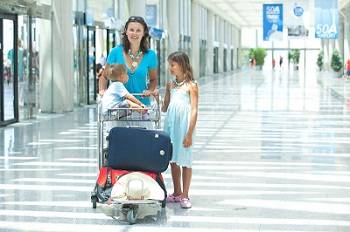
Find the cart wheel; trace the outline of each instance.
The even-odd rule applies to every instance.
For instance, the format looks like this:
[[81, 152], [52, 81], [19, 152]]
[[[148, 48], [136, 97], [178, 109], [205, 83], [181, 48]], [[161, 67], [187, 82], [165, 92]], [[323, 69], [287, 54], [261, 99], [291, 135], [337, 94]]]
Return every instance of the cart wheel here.
[[130, 224], [135, 224], [137, 219], [137, 215], [136, 211], [131, 209], [131, 211], [130, 209], [127, 213], [127, 220], [129, 223]]
[[108, 161], [108, 148], [104, 148], [103, 151], [103, 163], [102, 161], [103, 165], [104, 166], [108, 166], [107, 159]]
[[96, 196], [92, 196], [91, 199], [92, 203], [92, 207], [95, 209], [97, 205], [97, 197]]
[[160, 209], [157, 213], [156, 221], [161, 224], [164, 224], [167, 220], [166, 213], [166, 209], [162, 208], [163, 209]]

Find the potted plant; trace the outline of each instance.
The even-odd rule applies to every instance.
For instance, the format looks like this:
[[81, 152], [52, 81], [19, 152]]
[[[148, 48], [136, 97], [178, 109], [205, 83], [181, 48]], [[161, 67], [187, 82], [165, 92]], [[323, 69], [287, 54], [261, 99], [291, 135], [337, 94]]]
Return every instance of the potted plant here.
[[256, 63], [257, 66], [261, 69], [264, 64], [264, 60], [267, 54], [265, 49], [263, 48], [256, 48], [254, 52], [254, 56]]
[[332, 54], [331, 61], [331, 68], [337, 73], [337, 77], [341, 77], [342, 76], [341, 72], [340, 72], [343, 67], [342, 60], [340, 55], [338, 51], [336, 50], [334, 50]]
[[323, 63], [324, 65], [323, 61], [324, 55], [323, 51], [320, 51], [317, 58], [317, 62], [316, 63], [319, 69], [319, 71], [322, 71], [323, 67]]
[[300, 58], [300, 50], [298, 49], [292, 49], [288, 55], [289, 59], [291, 60], [294, 65], [294, 70], [298, 70], [298, 66]]
[[249, 51], [248, 55], [249, 59], [250, 65], [253, 66], [253, 61], [255, 58], [255, 49], [254, 48], [250, 48]]

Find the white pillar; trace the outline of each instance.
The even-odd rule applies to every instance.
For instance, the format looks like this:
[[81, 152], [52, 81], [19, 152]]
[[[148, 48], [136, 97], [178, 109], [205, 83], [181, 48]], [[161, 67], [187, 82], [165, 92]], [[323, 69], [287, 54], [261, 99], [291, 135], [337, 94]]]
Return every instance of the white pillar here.
[[52, 1], [52, 17], [51, 21], [45, 21], [41, 23], [40, 34], [42, 35], [40, 39], [40, 89], [40, 107], [42, 112], [47, 112], [60, 113], [73, 110], [74, 95], [73, 92], [74, 81], [73, 74], [73, 45], [72, 4], [72, 0], [68, 0], [64, 1]]
[[206, 74], [209, 75], [213, 74], [213, 45], [214, 37], [213, 39], [214, 32], [213, 34], [214, 26], [214, 16], [211, 11], [208, 10], [207, 15], [207, 23], [208, 27], [207, 34], [207, 51]]
[[168, 32], [168, 54], [172, 52], [177, 51], [179, 47], [179, 17], [178, 19], [179, 11], [179, 0], [173, 0], [167, 2], [167, 11], [168, 21], [167, 19], [168, 25], [167, 24]]
[[[118, 13], [118, 18], [124, 23], [125, 23], [129, 16], [130, 15], [129, 6], [128, 2], [124, 0], [119, 0], [118, 3], [119, 3], [118, 6], [119, 6]], [[122, 29], [123, 31], [124, 27], [124, 25]]]
[[228, 27], [229, 27], [228, 34], [228, 48], [227, 53], [228, 51], [227, 55], [228, 59], [227, 57], [227, 70], [230, 71], [231, 71], [231, 61], [233, 61], [233, 58], [231, 52], [233, 48], [233, 27], [229, 22]]
[[224, 22], [221, 17], [220, 19], [219, 17], [219, 35], [218, 39], [219, 43], [218, 56], [218, 73], [223, 72], [223, 63], [224, 57], [223, 53], [224, 47]]
[[191, 13], [191, 37], [192, 52], [191, 56], [193, 72], [194, 73], [194, 77], [197, 78], [199, 77], [199, 67], [200, 67], [199, 63], [200, 59], [199, 54], [200, 56], [199, 47], [199, 42], [200, 14], [199, 9], [200, 11], [198, 4], [192, 2]]
[[350, 57], [350, 22], [349, 24], [350, 16], [350, 8], [348, 8], [344, 13], [344, 47], [344, 58], [345, 64]]
[[237, 29], [237, 33], [236, 38], [235, 36], [237, 42], [236, 57], [236, 68], [241, 68], [240, 62], [239, 59], [240, 53], [239, 55], [240, 51], [241, 47], [242, 47], [241, 44], [242, 31]]
[[[340, 14], [339, 29], [339, 36], [337, 42], [338, 46], [337, 50], [339, 51], [339, 55], [341, 56], [341, 59], [343, 62], [344, 65], [345, 56], [344, 58], [344, 37], [345, 39], [344, 35], [345, 31], [344, 32], [345, 26], [345, 18], [341, 15]], [[346, 70], [344, 69], [340, 70], [342, 71]]]
[[130, 16], [138, 16], [145, 17], [146, 7], [146, 0], [129, 0], [129, 8]]

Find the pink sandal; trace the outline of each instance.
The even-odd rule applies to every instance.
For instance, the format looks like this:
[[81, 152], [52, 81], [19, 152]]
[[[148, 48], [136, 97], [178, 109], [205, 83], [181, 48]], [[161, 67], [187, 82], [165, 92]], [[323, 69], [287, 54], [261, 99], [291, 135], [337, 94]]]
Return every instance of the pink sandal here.
[[180, 202], [180, 204], [181, 208], [188, 209], [192, 207], [192, 203], [191, 203], [189, 198], [182, 198]]
[[174, 194], [171, 194], [167, 196], [166, 201], [166, 202], [171, 203], [176, 203], [181, 201], [181, 195], [178, 196], [174, 196]]

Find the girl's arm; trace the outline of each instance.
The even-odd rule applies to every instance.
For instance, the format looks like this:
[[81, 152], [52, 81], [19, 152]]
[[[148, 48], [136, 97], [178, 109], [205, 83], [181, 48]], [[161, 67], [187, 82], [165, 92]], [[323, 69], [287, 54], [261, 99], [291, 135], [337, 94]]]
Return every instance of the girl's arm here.
[[164, 99], [161, 110], [163, 111], [161, 112], [166, 112], [170, 101], [170, 94], [171, 82], [168, 82], [166, 85], [166, 89]]
[[190, 95], [191, 109], [190, 121], [189, 128], [183, 142], [184, 147], [190, 147], [192, 144], [192, 138], [193, 132], [195, 128], [197, 120], [198, 110], [198, 87], [197, 83], [191, 83], [189, 90]]

